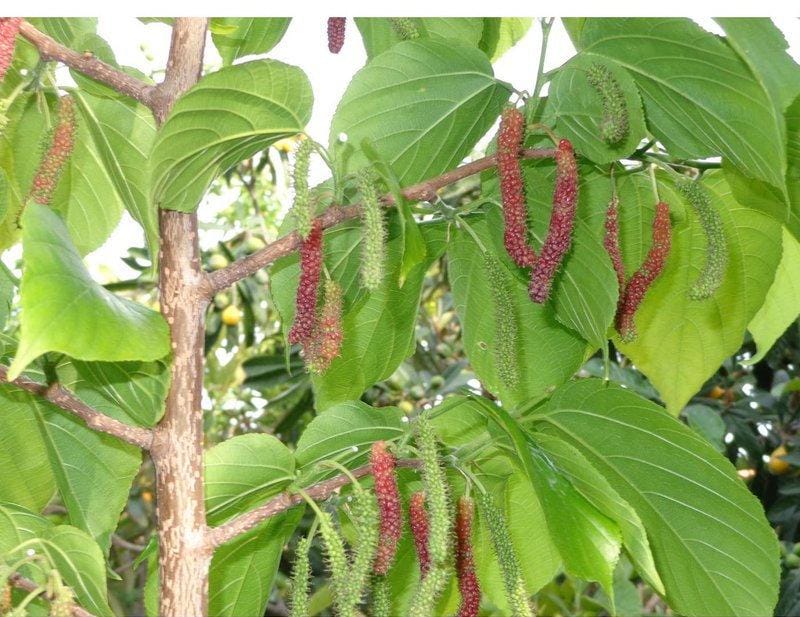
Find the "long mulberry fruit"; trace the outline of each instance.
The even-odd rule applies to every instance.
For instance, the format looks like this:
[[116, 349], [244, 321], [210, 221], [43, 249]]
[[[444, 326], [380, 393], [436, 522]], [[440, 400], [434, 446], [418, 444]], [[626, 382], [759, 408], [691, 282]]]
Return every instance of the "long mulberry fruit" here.
[[463, 496], [458, 501], [456, 520], [456, 571], [461, 600], [458, 617], [478, 617], [481, 595], [479, 583], [476, 572], [472, 548], [472, 528], [474, 509], [473, 501], [469, 497]]
[[495, 362], [499, 376], [503, 384], [512, 389], [519, 384], [519, 370], [516, 347], [518, 339], [518, 327], [510, 285], [502, 266], [494, 256], [487, 252], [483, 255], [494, 311], [495, 329], [494, 352]]
[[544, 303], [549, 298], [554, 277], [571, 244], [578, 197], [578, 169], [572, 145], [567, 139], [561, 139], [555, 153], [556, 167], [556, 176], [553, 203], [548, 231], [532, 272], [529, 293], [533, 302]]
[[338, 54], [341, 50], [345, 41], [346, 21], [346, 17], [329, 17], [327, 23], [328, 48], [331, 53]]
[[296, 308], [294, 322], [288, 336], [289, 343], [304, 343], [310, 339], [314, 333], [316, 321], [316, 310], [318, 295], [318, 290], [323, 258], [323, 233], [322, 226], [319, 220], [315, 220], [308, 238], [301, 241], [300, 254], [300, 274], [296, 298]]
[[432, 617], [435, 613], [436, 604], [450, 579], [452, 573], [451, 568], [441, 565], [435, 565], [421, 581], [409, 605], [408, 613], [408, 617]]
[[49, 147], [45, 150], [38, 168], [34, 177], [28, 199], [42, 205], [49, 205], [62, 173], [74, 148], [76, 121], [74, 101], [70, 96], [60, 97], [57, 115], [57, 123], [53, 131]]
[[351, 617], [355, 615], [355, 608], [348, 603], [349, 595], [349, 563], [343, 541], [328, 512], [320, 512], [318, 516], [320, 533], [324, 544], [327, 558], [328, 568], [331, 575], [334, 603], [337, 609], [337, 615], [344, 617]]
[[371, 617], [391, 617], [391, 589], [389, 579], [383, 576], [375, 577], [372, 589], [372, 601], [371, 606], [372, 608]]
[[325, 285], [325, 293], [323, 305], [314, 328], [311, 338], [306, 341], [304, 351], [307, 368], [313, 373], [321, 374], [325, 372], [333, 360], [340, 355], [341, 346], [343, 338], [342, 323], [342, 313], [343, 303], [342, 290], [338, 283], [329, 279]]
[[619, 202], [618, 198], [615, 194], [609, 203], [606, 213], [605, 224], [604, 246], [610, 258], [617, 277], [618, 284], [619, 298], [618, 302], [621, 303], [623, 298], [626, 283], [626, 279], [619, 241]]
[[364, 287], [370, 291], [374, 291], [381, 287], [384, 275], [386, 233], [381, 205], [379, 201], [374, 174], [370, 168], [364, 168], [359, 174], [359, 189], [362, 197], [363, 207], [363, 247], [361, 265], [361, 276]]
[[421, 577], [425, 577], [430, 568], [430, 557], [428, 549], [429, 525], [427, 512], [425, 508], [425, 493], [421, 491], [414, 493], [411, 497], [409, 505], [409, 522], [415, 547], [419, 562]]
[[4, 80], [5, 75], [11, 64], [15, 48], [16, 38], [22, 22], [22, 18], [15, 17], [0, 18], [0, 82]]
[[605, 65], [600, 63], [593, 63], [589, 68], [587, 74], [587, 80], [599, 95], [603, 110], [603, 117], [599, 124], [600, 133], [603, 140], [611, 146], [621, 143], [629, 134], [629, 122], [627, 105], [624, 93], [620, 84], [609, 68]]
[[505, 519], [489, 494], [484, 492], [479, 498], [479, 505], [480, 511], [490, 533], [492, 544], [500, 566], [508, 602], [511, 608], [513, 617], [532, 617], [533, 615], [528, 599], [518, 560]]
[[433, 567], [447, 563], [450, 554], [452, 522], [446, 478], [439, 456], [436, 437], [432, 427], [426, 417], [422, 414], [417, 421], [417, 432], [416, 441], [422, 463], [422, 477], [428, 506], [429, 522], [428, 549]]
[[314, 213], [311, 204], [309, 188], [309, 177], [310, 159], [313, 148], [311, 140], [306, 138], [301, 140], [295, 152], [293, 175], [294, 200], [292, 208], [292, 214], [295, 220], [297, 231], [302, 239], [307, 239], [311, 232]]
[[725, 238], [722, 220], [719, 214], [712, 204], [708, 193], [698, 181], [684, 181], [679, 183], [678, 187], [681, 193], [687, 200], [699, 218], [707, 243], [705, 265], [688, 292], [691, 300], [703, 300], [712, 296], [722, 283], [728, 262], [728, 250]]
[[292, 574], [291, 617], [308, 617], [309, 609], [309, 585], [310, 571], [309, 552], [312, 540], [308, 537], [303, 537], [297, 544], [295, 551], [295, 560], [293, 565]]
[[396, 457], [388, 451], [386, 443], [381, 440], [372, 445], [370, 462], [375, 484], [375, 491], [378, 503], [380, 527], [378, 549], [373, 569], [376, 574], [385, 576], [394, 560], [398, 544], [402, 535], [402, 507], [396, 477]]
[[390, 18], [390, 22], [393, 30], [400, 40], [411, 40], [419, 38], [419, 31], [411, 18]]
[[529, 244], [529, 238], [527, 222], [527, 210], [524, 189], [524, 178], [520, 162], [520, 149], [523, 143], [525, 128], [525, 119], [519, 109], [509, 107], [503, 111], [501, 116], [496, 157], [504, 219], [504, 245], [511, 259], [520, 267], [532, 267], [536, 260], [536, 254]]
[[652, 244], [644, 261], [637, 271], [633, 274], [627, 283], [623, 300], [617, 315], [617, 329], [623, 342], [632, 342], [637, 336], [634, 318], [635, 314], [647, 291], [663, 269], [670, 250], [671, 240], [671, 230], [669, 216], [669, 206], [664, 202], [660, 202], [656, 205], [655, 214], [652, 226]]
[[354, 609], [361, 602], [364, 591], [370, 579], [377, 551], [379, 538], [379, 514], [378, 505], [373, 494], [364, 490], [357, 482], [354, 486], [355, 494], [351, 509], [353, 522], [356, 528], [357, 536], [348, 576], [348, 593], [347, 604]]

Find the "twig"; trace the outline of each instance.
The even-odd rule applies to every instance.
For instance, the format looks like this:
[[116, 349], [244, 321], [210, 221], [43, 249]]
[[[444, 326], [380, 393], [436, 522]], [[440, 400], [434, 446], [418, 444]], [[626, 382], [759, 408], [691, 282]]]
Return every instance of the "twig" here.
[[[208, 274], [205, 293], [210, 297], [280, 258], [293, 252], [300, 246], [299, 235], [293, 232], [269, 244], [264, 248], [224, 268]], [[496, 163], [495, 155], [491, 155], [463, 165], [438, 176], [408, 187], [402, 190], [402, 194], [411, 201], [429, 201], [435, 199], [438, 190], [448, 185], [493, 167]], [[347, 220], [360, 216], [362, 208], [360, 202], [346, 206], [331, 206], [317, 218], [321, 221], [323, 229], [329, 228]], [[522, 158], [529, 159], [550, 158], [554, 156], [554, 149], [526, 149], [521, 152]], [[392, 206], [395, 202], [394, 197], [389, 192], [381, 198], [384, 206]]]
[[152, 107], [156, 87], [127, 74], [96, 58], [91, 53], [83, 53], [67, 48], [39, 30], [27, 21], [23, 21], [18, 32], [38, 49], [41, 59], [47, 61], [57, 61], [111, 87], [115, 90], [137, 100], [148, 107]]
[[62, 409], [82, 419], [88, 427], [94, 430], [112, 435], [124, 441], [148, 450], [152, 441], [152, 430], [128, 425], [110, 417], [89, 406], [66, 388], [58, 384], [45, 385], [23, 376], [12, 381], [8, 381], [8, 367], [0, 364], [0, 383], [8, 383], [39, 396]]
[[[32, 592], [39, 589], [39, 585], [33, 581], [14, 572], [8, 579], [12, 586], [28, 592]], [[76, 604], [71, 608], [73, 617], [94, 617], [96, 616]], [[41, 593], [42, 597], [48, 601], [52, 601], [52, 598], [47, 595], [44, 590]]]
[[[207, 538], [213, 548], [217, 547], [250, 530], [266, 519], [305, 502], [303, 496], [297, 493], [284, 492], [258, 507], [248, 512], [238, 516], [218, 527], [210, 529]], [[304, 489], [305, 494], [315, 500], [323, 500], [351, 481], [347, 474], [342, 474]], [[414, 459], [401, 459], [397, 461], [397, 467], [412, 468], [417, 469], [421, 467], [421, 461]], [[350, 472], [354, 477], [359, 478], [369, 475], [371, 471], [371, 465], [364, 465]]]

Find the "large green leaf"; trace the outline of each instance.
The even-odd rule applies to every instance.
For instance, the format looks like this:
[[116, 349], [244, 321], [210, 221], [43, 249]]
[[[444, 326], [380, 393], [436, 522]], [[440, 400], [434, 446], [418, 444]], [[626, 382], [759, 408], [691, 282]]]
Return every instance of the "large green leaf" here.
[[21, 543], [41, 535], [47, 529], [53, 525], [49, 520], [17, 504], [3, 501], [0, 504], [0, 556], [4, 555]]
[[754, 364], [763, 358], [775, 342], [800, 314], [800, 242], [784, 228], [782, 241], [783, 253], [773, 283], [768, 292], [764, 303], [747, 326], [757, 345], [757, 354], [748, 360], [747, 364]]
[[267, 147], [276, 140], [301, 132], [310, 118], [313, 96], [307, 77], [299, 68], [272, 60], [258, 60], [224, 68], [207, 75], [177, 101], [169, 117], [160, 130], [153, 148], [151, 163], [151, 200], [160, 207], [189, 212], [194, 211], [211, 182], [218, 174]]
[[[411, 18], [416, 28], [420, 38], [445, 39], [455, 39], [467, 45], [476, 46], [481, 38], [484, 26], [481, 18], [427, 17], [425, 18]], [[372, 58], [380, 54], [401, 41], [388, 18], [355, 18], [355, 22], [360, 32], [368, 58]]]
[[554, 435], [576, 447], [636, 511], [646, 528], [658, 571], [666, 589], [666, 598], [673, 610], [684, 615], [722, 616], [770, 615], [777, 599], [779, 564], [777, 540], [765, 518], [760, 504], [749, 492], [727, 460], [702, 438], [654, 404], [625, 389], [596, 380], [586, 380], [565, 386], [556, 392], [548, 405], [531, 417], [536, 429]]
[[207, 451], [205, 455], [206, 503], [210, 525], [217, 524], [234, 515], [248, 510], [286, 488], [294, 478], [294, 456], [276, 437], [266, 434], [248, 434], [234, 437], [219, 444]]
[[[589, 53], [580, 53], [559, 69], [551, 83], [548, 98], [549, 112], [554, 116], [556, 132], [571, 140], [577, 152], [597, 164], [611, 163], [633, 152], [647, 133], [640, 95], [634, 80], [628, 71], [609, 59]], [[587, 80], [588, 71], [595, 64], [605, 66], [615, 78], [623, 92], [629, 128], [626, 138], [611, 147], [602, 139], [599, 126], [603, 118], [603, 105], [600, 96]]]
[[112, 99], [95, 97], [78, 91], [73, 94], [80, 110], [80, 122], [86, 126], [111, 180], [127, 211], [143, 227], [153, 259], [158, 253], [158, 227], [156, 209], [150, 200], [149, 189], [150, 180], [148, 163], [156, 132], [155, 122], [149, 109], [129, 99], [123, 98]]
[[386, 407], [374, 408], [360, 401], [350, 401], [333, 406], [315, 418], [308, 426], [299, 439], [295, 453], [298, 466], [305, 472], [314, 472], [314, 465], [328, 459], [334, 459], [345, 465], [352, 467], [367, 461], [371, 444], [379, 440], [391, 440], [402, 436], [407, 429], [403, 413], [397, 407]]
[[763, 86], [754, 76], [747, 64], [723, 40], [704, 30], [690, 19], [678, 18], [655, 19], [647, 18], [586, 19], [574, 40], [580, 50], [612, 59], [632, 74], [642, 94], [649, 128], [673, 155], [687, 157], [723, 155], [748, 176], [782, 187], [786, 164], [784, 124]]
[[[676, 415], [724, 360], [738, 350], [748, 325], [763, 303], [780, 261], [780, 224], [734, 201], [721, 173], [707, 174], [703, 183], [722, 220], [729, 258], [723, 281], [711, 298], [700, 301], [689, 299], [688, 292], [705, 260], [706, 240], [697, 218], [686, 203], [667, 185], [660, 184], [661, 197], [670, 203], [673, 221], [672, 246], [665, 268], [647, 293], [636, 315], [638, 338], [631, 344], [619, 344], [622, 350], [651, 381], [672, 413]], [[653, 198], [646, 179], [630, 176], [620, 183], [622, 251], [627, 265], [634, 246], [649, 246], [642, 242], [644, 216], [650, 217]], [[675, 361], [664, 362], [665, 357]]]
[[[520, 377], [518, 386], [510, 389], [499, 378], [494, 346], [496, 341], [495, 316], [491, 301], [492, 295], [480, 249], [468, 233], [454, 230], [448, 254], [448, 273], [455, 306], [461, 324], [465, 350], [476, 374], [487, 389], [498, 394], [505, 403], [513, 406], [542, 396], [551, 388], [568, 380], [585, 360], [588, 345], [578, 335], [557, 323], [550, 307], [534, 304], [529, 298], [526, 281], [517, 278], [509, 271], [506, 278], [511, 287], [514, 313], [517, 319], [518, 339], [514, 346]], [[502, 228], [472, 216], [468, 222], [486, 247], [490, 247], [489, 228], [502, 235]], [[595, 272], [600, 275], [604, 270], [595, 264]]]
[[30, 202], [22, 216], [24, 267], [21, 289], [21, 332], [19, 349], [9, 371], [10, 378], [15, 379], [32, 360], [47, 351], [58, 351], [82, 360], [125, 361], [132, 360], [154, 360], [165, 357], [169, 351], [168, 328], [161, 315], [136, 303], [116, 296], [92, 280], [80, 258], [59, 215], [46, 207]]
[[444, 41], [422, 40], [399, 43], [373, 59], [355, 75], [339, 104], [331, 124], [330, 142], [334, 146], [343, 132], [356, 150], [347, 153], [345, 168], [350, 173], [367, 164], [369, 159], [357, 148], [364, 138], [369, 138], [382, 159], [390, 164], [402, 185], [410, 184], [441, 173], [459, 164], [495, 121], [509, 92], [494, 78], [492, 68], [484, 54], [476, 48], [452, 39]]
[[225, 18], [211, 18], [210, 28], [212, 35], [212, 39], [225, 65], [230, 65], [237, 59], [250, 55], [267, 53], [281, 40], [289, 26], [290, 18]]
[[622, 536], [618, 525], [604, 514], [579, 493], [566, 474], [555, 465], [546, 451], [524, 432], [518, 423], [506, 410], [485, 399], [475, 399], [480, 401], [486, 414], [509, 438], [517, 456], [517, 463], [533, 487], [542, 506], [551, 536], [563, 560], [566, 571], [583, 579], [597, 581], [611, 594], [613, 571], [618, 559]]
[[531, 26], [533, 18], [506, 17], [492, 18], [486, 17], [484, 21], [484, 27], [482, 36], [479, 46], [485, 52], [492, 62], [497, 60], [526, 35]]

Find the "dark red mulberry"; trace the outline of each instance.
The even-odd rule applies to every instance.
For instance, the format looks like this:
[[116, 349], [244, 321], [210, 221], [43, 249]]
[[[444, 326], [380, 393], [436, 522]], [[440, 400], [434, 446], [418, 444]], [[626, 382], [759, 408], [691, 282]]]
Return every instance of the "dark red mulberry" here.
[[456, 520], [456, 570], [461, 600], [458, 617], [477, 617], [479, 612], [481, 593], [478, 579], [476, 574], [472, 546], [472, 528], [474, 509], [473, 501], [469, 497], [463, 496], [458, 501]]
[[341, 50], [345, 41], [346, 19], [345, 17], [329, 17], [327, 23], [328, 47], [330, 52], [337, 55]]
[[421, 575], [424, 579], [430, 568], [430, 557], [428, 549], [428, 542], [429, 530], [428, 515], [425, 506], [425, 493], [420, 491], [412, 494], [409, 505], [409, 522], [419, 562]]
[[15, 17], [0, 18], [0, 83], [4, 78], [6, 73], [11, 64], [15, 48], [16, 38], [22, 23], [22, 18]]
[[616, 326], [621, 338], [625, 342], [632, 342], [637, 336], [634, 318], [635, 314], [647, 291], [663, 269], [670, 250], [671, 240], [671, 230], [669, 216], [669, 206], [664, 202], [659, 202], [656, 206], [655, 215], [652, 226], [652, 244], [642, 265], [631, 277], [626, 286], [624, 297], [618, 312]]
[[316, 322], [316, 311], [319, 283], [323, 257], [323, 230], [319, 220], [315, 220], [308, 238], [301, 241], [300, 254], [300, 274], [297, 291], [294, 322], [288, 336], [289, 343], [304, 343], [309, 340], [314, 333]]
[[307, 367], [311, 372], [320, 374], [325, 372], [335, 357], [339, 356], [343, 337], [342, 324], [342, 311], [343, 301], [341, 288], [338, 283], [332, 280], [327, 280], [325, 287], [325, 296], [323, 305], [314, 328], [314, 332], [310, 339], [305, 343], [304, 353]]
[[609, 203], [606, 213], [605, 226], [604, 246], [610, 258], [617, 277], [619, 296], [618, 303], [621, 303], [624, 296], [626, 281], [625, 272], [619, 242], [619, 202], [618, 198], [615, 194]]
[[373, 568], [374, 572], [379, 575], [386, 575], [395, 557], [398, 543], [402, 535], [402, 507], [395, 473], [396, 465], [396, 457], [388, 450], [385, 442], [381, 441], [373, 443], [370, 462], [375, 484], [375, 491], [378, 503], [380, 528], [378, 549]]
[[59, 99], [57, 122], [52, 134], [52, 139], [49, 146], [43, 155], [32, 184], [28, 199], [42, 205], [50, 204], [53, 194], [74, 147], [76, 121], [74, 101], [70, 96], [64, 96]]
[[572, 145], [567, 139], [561, 139], [555, 152], [556, 168], [556, 176], [553, 203], [548, 231], [532, 273], [529, 289], [530, 298], [535, 302], [543, 303], [548, 300], [555, 275], [571, 245], [578, 195], [578, 169]]
[[496, 158], [499, 178], [504, 219], [504, 245], [509, 255], [516, 264], [523, 267], [532, 267], [536, 260], [536, 254], [529, 244], [529, 238], [527, 222], [527, 210], [524, 189], [524, 178], [520, 162], [520, 149], [523, 143], [525, 128], [525, 120], [523, 115], [517, 108], [507, 108], [501, 115]]

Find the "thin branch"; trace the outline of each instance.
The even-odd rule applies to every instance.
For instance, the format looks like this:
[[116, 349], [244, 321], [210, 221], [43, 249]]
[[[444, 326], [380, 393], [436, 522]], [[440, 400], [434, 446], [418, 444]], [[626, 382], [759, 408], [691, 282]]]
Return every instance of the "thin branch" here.
[[83, 53], [67, 48], [39, 30], [27, 21], [22, 21], [19, 33], [37, 48], [42, 59], [46, 61], [58, 61], [92, 78], [109, 86], [113, 89], [137, 100], [148, 107], [152, 107], [156, 87], [123, 72], [96, 58], [90, 53]]
[[[229, 541], [250, 530], [268, 518], [303, 503], [304, 499], [300, 494], [284, 492], [262, 505], [229, 521], [221, 526], [210, 529], [207, 538], [211, 546], [215, 548]], [[350, 478], [344, 473], [304, 489], [306, 495], [315, 500], [324, 500], [340, 488], [350, 483]], [[421, 461], [414, 459], [401, 459], [397, 461], [397, 467], [412, 468], [417, 469], [421, 467]], [[371, 471], [371, 465], [364, 465], [350, 472], [354, 477], [359, 478], [369, 475]]]
[[[278, 259], [295, 251], [301, 245], [298, 233], [293, 232], [269, 244], [264, 248], [224, 268], [207, 275], [206, 293], [209, 297], [218, 292], [249, 276]], [[435, 199], [438, 190], [446, 186], [495, 166], [496, 162], [495, 154], [466, 164], [451, 170], [441, 175], [402, 189], [403, 196], [412, 201], [430, 201]], [[321, 221], [323, 229], [329, 228], [347, 220], [360, 216], [362, 208], [360, 202], [346, 206], [331, 206], [317, 218]], [[529, 159], [550, 158], [554, 156], [554, 149], [526, 149], [521, 151], [522, 158]], [[381, 198], [384, 206], [392, 206], [395, 202], [394, 197], [389, 192]]]
[[94, 430], [112, 435], [124, 441], [144, 449], [149, 449], [152, 441], [152, 430], [128, 425], [110, 417], [86, 404], [66, 388], [58, 384], [46, 385], [22, 376], [12, 381], [8, 381], [8, 367], [0, 364], [0, 383], [7, 383], [32, 393], [44, 399], [66, 411], [82, 419], [88, 427]]
[[[21, 589], [30, 593], [36, 590], [40, 587], [36, 582], [14, 572], [8, 579], [12, 586]], [[73, 617], [95, 617], [95, 615], [75, 604], [71, 610]], [[48, 601], [54, 600], [42, 589], [41, 596]]]

